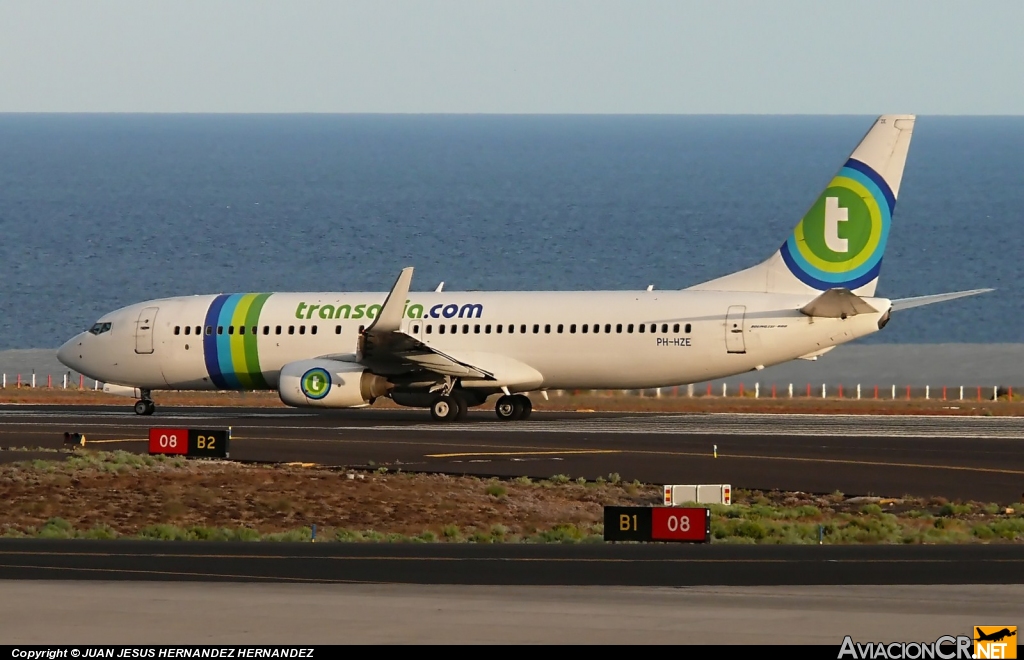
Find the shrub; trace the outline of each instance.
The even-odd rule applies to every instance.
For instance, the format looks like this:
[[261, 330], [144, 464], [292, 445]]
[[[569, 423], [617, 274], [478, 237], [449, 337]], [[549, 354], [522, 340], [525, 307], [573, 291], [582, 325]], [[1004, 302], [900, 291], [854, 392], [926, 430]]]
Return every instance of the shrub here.
[[550, 482], [558, 484], [564, 484], [569, 482], [569, 477], [565, 475], [561, 474], [556, 474], [550, 478]]
[[506, 488], [500, 484], [491, 484], [486, 488], [486, 492], [489, 496], [496, 497], [500, 497], [504, 496], [507, 492]]
[[965, 515], [970, 513], [972, 509], [971, 506], [966, 504], [962, 505], [951, 503], [945, 503], [940, 507], [939, 515], [948, 517], [958, 515]]

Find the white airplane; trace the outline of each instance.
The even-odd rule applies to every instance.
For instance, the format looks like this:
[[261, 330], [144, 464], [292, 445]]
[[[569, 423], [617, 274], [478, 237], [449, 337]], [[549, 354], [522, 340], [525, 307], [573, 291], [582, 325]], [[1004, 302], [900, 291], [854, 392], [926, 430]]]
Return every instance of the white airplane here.
[[364, 408], [383, 395], [404, 406], [429, 408], [434, 420], [455, 421], [497, 393], [496, 414], [502, 420], [525, 419], [533, 407], [525, 393], [558, 389], [620, 389], [651, 388], [701, 382], [751, 371], [799, 358], [814, 359], [838, 345], [881, 330], [895, 311], [990, 291], [981, 289], [891, 301], [874, 295], [915, 120], [914, 115], [880, 116], [778, 251], [757, 266], [678, 291], [509, 292], [448, 292], [440, 285], [433, 292], [410, 292], [413, 268], [404, 268], [389, 293], [252, 293], [190, 296], [151, 300], [112, 311], [59, 349], [58, 359], [68, 367], [107, 384], [106, 390], [137, 397], [136, 414], [153, 414], [152, 390], [278, 390], [281, 400], [291, 406], [321, 408]]

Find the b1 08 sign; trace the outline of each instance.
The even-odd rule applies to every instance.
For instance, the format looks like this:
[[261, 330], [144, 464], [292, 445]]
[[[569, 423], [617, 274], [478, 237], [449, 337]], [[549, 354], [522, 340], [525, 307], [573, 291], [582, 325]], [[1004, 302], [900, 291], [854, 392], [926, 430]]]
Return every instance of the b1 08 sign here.
[[710, 509], [702, 507], [615, 507], [609, 506], [604, 508], [604, 540], [609, 541], [623, 541], [646, 542], [658, 541], [679, 542], [710, 542]]

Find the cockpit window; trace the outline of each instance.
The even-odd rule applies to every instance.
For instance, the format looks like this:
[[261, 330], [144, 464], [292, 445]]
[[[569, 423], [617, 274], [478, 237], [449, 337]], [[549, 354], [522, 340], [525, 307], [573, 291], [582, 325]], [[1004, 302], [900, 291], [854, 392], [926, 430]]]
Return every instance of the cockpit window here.
[[105, 323], [96, 323], [90, 328], [89, 332], [95, 335], [99, 335], [106, 332], [110, 331], [112, 324], [109, 322]]

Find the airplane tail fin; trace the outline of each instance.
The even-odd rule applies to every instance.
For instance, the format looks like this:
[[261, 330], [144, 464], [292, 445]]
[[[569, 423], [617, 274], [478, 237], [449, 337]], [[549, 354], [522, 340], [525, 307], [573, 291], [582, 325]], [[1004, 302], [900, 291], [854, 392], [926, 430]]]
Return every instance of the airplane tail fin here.
[[836, 288], [848, 289], [858, 296], [870, 297], [874, 294], [916, 117], [912, 115], [884, 115], [879, 117], [847, 160], [778, 251], [759, 265], [694, 286], [690, 290], [742, 291], [777, 293], [817, 293]]

